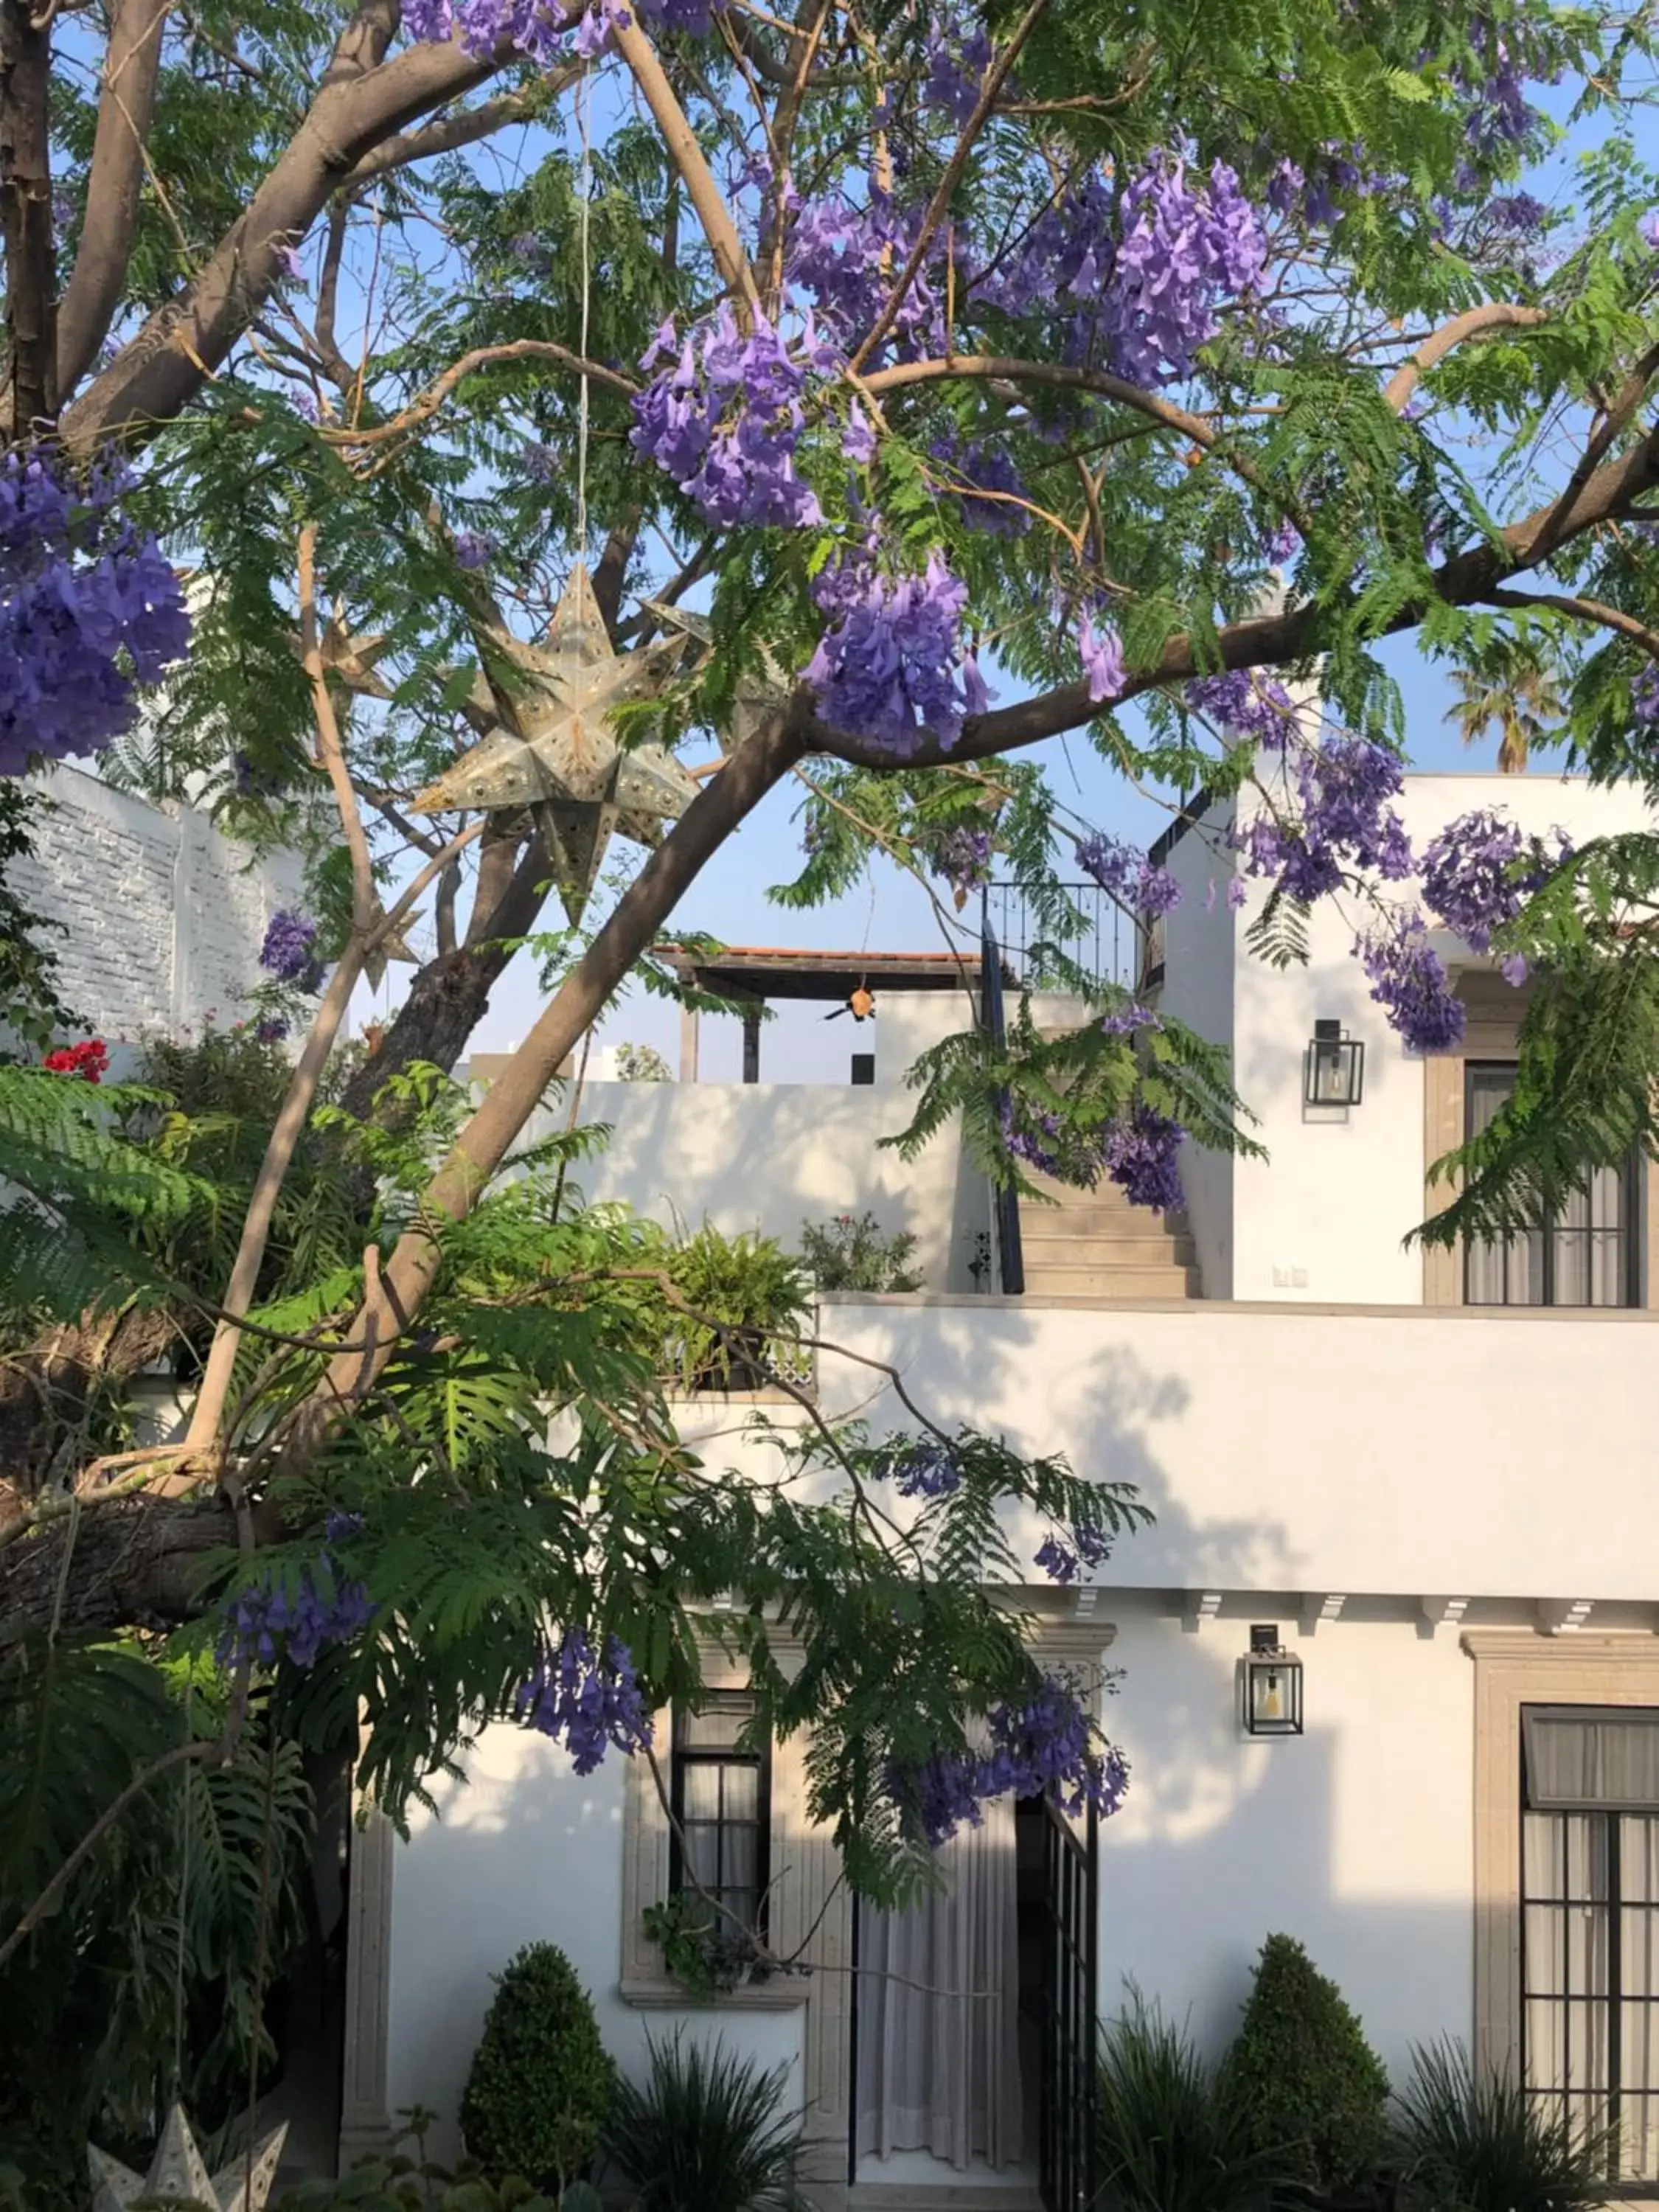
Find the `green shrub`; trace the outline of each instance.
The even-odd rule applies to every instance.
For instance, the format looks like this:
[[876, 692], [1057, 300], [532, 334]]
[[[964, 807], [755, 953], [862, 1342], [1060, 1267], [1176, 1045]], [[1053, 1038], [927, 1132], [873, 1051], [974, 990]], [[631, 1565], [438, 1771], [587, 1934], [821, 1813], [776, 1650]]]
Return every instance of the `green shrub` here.
[[1267, 1938], [1256, 1966], [1254, 1988], [1227, 2064], [1250, 2112], [1253, 2140], [1258, 2148], [1285, 2154], [1285, 2179], [1326, 2192], [1356, 2188], [1375, 2175], [1385, 2154], [1389, 2087], [1386, 2070], [1364, 2039], [1361, 2025], [1331, 1980], [1317, 1972], [1300, 1943], [1277, 1934]]
[[1245, 2212], [1265, 2204], [1282, 2172], [1282, 2162], [1257, 2146], [1242, 2094], [1228, 2069], [1207, 2066], [1188, 2039], [1133, 1991], [1127, 2010], [1103, 2028], [1097, 2069], [1097, 2136], [1103, 2204], [1115, 2212]]
[[860, 1291], [877, 1294], [914, 1291], [922, 1288], [922, 1277], [911, 1264], [917, 1239], [908, 1230], [884, 1236], [871, 1211], [860, 1215], [842, 1214], [821, 1225], [802, 1222], [801, 1258], [818, 1290], [825, 1291]]
[[671, 2043], [651, 2045], [647, 2077], [643, 2087], [619, 2081], [609, 2140], [614, 2163], [639, 2191], [639, 2212], [784, 2212], [799, 2203], [793, 2179], [800, 2138], [796, 2118], [781, 2113], [787, 2069], [763, 2072], [753, 2061], [728, 2052], [718, 2043], [708, 2051], [695, 2042], [684, 2049], [678, 2033]]
[[536, 2188], [556, 2194], [566, 2184], [586, 2175], [597, 2152], [614, 2084], [614, 2069], [602, 2046], [591, 2002], [566, 1956], [550, 1943], [525, 1946], [497, 1979], [497, 1988], [469, 2075], [459, 2118], [469, 2153], [490, 2176], [521, 2175]]
[[1431, 2212], [1577, 2212], [1607, 2202], [1613, 2146], [1607, 2130], [1566, 2129], [1511, 2075], [1475, 2071], [1462, 2045], [1448, 2040], [1414, 2051], [1413, 2078], [1399, 2094], [1398, 2148], [1407, 2198]]
[[667, 1249], [661, 1264], [690, 1315], [671, 1310], [665, 1362], [672, 1384], [687, 1391], [756, 1389], [767, 1383], [779, 1366], [798, 1377], [806, 1370], [799, 1348], [788, 1340], [799, 1336], [810, 1306], [810, 1286], [799, 1262], [775, 1240], [747, 1231], [728, 1239], [707, 1222], [697, 1231]]

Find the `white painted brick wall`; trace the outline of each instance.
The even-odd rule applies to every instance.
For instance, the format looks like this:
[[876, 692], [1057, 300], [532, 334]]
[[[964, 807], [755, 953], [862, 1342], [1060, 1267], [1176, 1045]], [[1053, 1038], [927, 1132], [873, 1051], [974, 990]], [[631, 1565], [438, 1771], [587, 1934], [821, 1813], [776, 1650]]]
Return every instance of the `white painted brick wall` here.
[[257, 960], [267, 924], [276, 909], [301, 903], [302, 866], [297, 855], [281, 852], [259, 857], [222, 836], [205, 816], [173, 804], [162, 808], [113, 789], [82, 772], [59, 763], [35, 781], [52, 804], [37, 820], [33, 853], [14, 864], [9, 879], [27, 907], [67, 927], [46, 940], [58, 950], [60, 996], [112, 1045], [156, 1030], [176, 1036], [196, 1027], [210, 1009], [223, 1024], [243, 1018], [261, 975]]

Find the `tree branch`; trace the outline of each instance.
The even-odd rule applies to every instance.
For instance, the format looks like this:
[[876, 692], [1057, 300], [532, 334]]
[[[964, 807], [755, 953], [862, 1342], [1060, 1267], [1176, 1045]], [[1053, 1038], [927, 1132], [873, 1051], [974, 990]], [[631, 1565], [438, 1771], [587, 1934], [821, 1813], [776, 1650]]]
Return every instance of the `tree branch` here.
[[1090, 392], [1116, 401], [1208, 450], [1220, 443], [1221, 433], [1213, 422], [1149, 390], [1136, 386], [1106, 371], [1011, 357], [969, 356], [902, 362], [870, 373], [860, 379], [866, 390], [877, 396], [912, 386], [957, 378], [1035, 384]]
[[760, 297], [737, 229], [694, 132], [651, 42], [629, 13], [622, 9], [611, 32], [616, 47], [629, 67], [662, 135], [666, 153], [683, 178], [724, 283], [744, 298], [752, 312], [761, 312]]
[[972, 149], [1019, 53], [1047, 4], [1047, 0], [1032, 0], [1002, 52], [995, 58], [983, 81], [975, 106], [968, 118], [926, 212], [913, 247], [885, 304], [848, 365], [856, 374], [890, 331], [939, 225], [949, 208]]
[[628, 567], [637, 543], [643, 510], [636, 501], [626, 507], [609, 533], [600, 559], [591, 579], [594, 599], [608, 634], [614, 636], [619, 617]]
[[1551, 319], [1547, 311], [1510, 303], [1492, 302], [1475, 307], [1450, 319], [1423, 341], [1411, 357], [1396, 369], [1384, 390], [1384, 399], [1397, 414], [1407, 404], [1424, 373], [1468, 339], [1497, 329], [1535, 327]]
[[[377, 908], [372, 861], [350, 779], [321, 650], [315, 598], [315, 526], [307, 522], [298, 535], [298, 590], [302, 662], [311, 684], [319, 753], [329, 778], [351, 863], [352, 908], [349, 936], [311, 1027], [270, 1135], [245, 1216], [233, 1267], [221, 1305], [226, 1316], [216, 1328], [185, 1439], [187, 1445], [203, 1449], [216, 1438], [232, 1378], [240, 1333], [238, 1324], [252, 1305], [277, 1202], [375, 928]], [[163, 1481], [157, 1494], [168, 1494]]]
[[105, 1810], [76, 1846], [0, 1946], [0, 1969], [3, 1967], [40, 1923], [52, 1912], [72, 1878], [129, 1808], [168, 1772], [185, 1763], [222, 1754], [222, 1743], [216, 1739], [197, 1739], [173, 1747], [143, 1768]]
[[171, 0], [117, 0], [108, 37], [79, 246], [58, 313], [57, 352], [58, 391], [72, 393], [96, 356], [118, 307], [137, 222], [148, 145], [161, 64], [163, 28]]
[[341, 189], [354, 197], [368, 185], [393, 171], [434, 155], [462, 149], [516, 123], [532, 120], [541, 109], [581, 78], [588, 64], [579, 63], [549, 74], [538, 84], [496, 97], [451, 115], [436, 118], [414, 130], [403, 132], [362, 159], [342, 181]]
[[[1435, 574], [1436, 596], [1450, 605], [1485, 603], [1507, 574], [1534, 567], [1579, 536], [1628, 512], [1638, 498], [1659, 486], [1659, 428], [1628, 452], [1593, 471], [1573, 496], [1553, 501], [1499, 532], [1497, 544], [1483, 543], [1445, 562]], [[963, 763], [1013, 750], [1085, 726], [1101, 713], [1081, 678], [1007, 708], [968, 719], [957, 742], [946, 747], [930, 737], [904, 759], [906, 769]], [[1320, 629], [1334, 611], [1310, 602], [1293, 609], [1227, 625], [1214, 640], [1226, 670], [1297, 662], [1318, 650]], [[1201, 672], [1189, 635], [1181, 634], [1168, 640], [1155, 666], [1130, 674], [1115, 705], [1165, 683], [1184, 681]], [[813, 719], [805, 729], [805, 749], [874, 769], [891, 768], [892, 752]], [[1401, 605], [1375, 635], [1391, 635], [1415, 628], [1427, 612], [1427, 601]]]
[[568, 368], [630, 398], [640, 389], [636, 382], [622, 373], [590, 360], [550, 340], [522, 339], [472, 349], [455, 362], [422, 394], [392, 419], [366, 428], [321, 428], [318, 434], [331, 445], [354, 448], [374, 447], [416, 428], [435, 414], [443, 402], [467, 376], [484, 368], [508, 361], [546, 361]]
[[343, 394], [350, 392], [355, 373], [338, 349], [337, 335], [337, 298], [340, 274], [350, 213], [349, 203], [343, 194], [337, 194], [331, 202], [314, 320], [314, 340], [325, 372]]
[[1599, 601], [1575, 595], [1556, 594], [1497, 587], [1484, 595], [1486, 603], [1502, 607], [1534, 608], [1559, 612], [1613, 630], [1629, 638], [1654, 659], [1659, 660], [1659, 633], [1624, 611]]
[[282, 252], [306, 234], [333, 193], [368, 153], [414, 120], [483, 83], [514, 57], [506, 44], [484, 58], [469, 55], [457, 40], [443, 46], [422, 42], [384, 59], [399, 15], [397, 0], [362, 0], [342, 34], [304, 120], [239, 219], [181, 293], [155, 313], [64, 417], [63, 435], [76, 451], [89, 453], [113, 436], [142, 436], [175, 416], [213, 374], [261, 308], [282, 275]]
[[16, 434], [26, 436], [56, 416], [58, 404], [54, 240], [51, 190], [49, 113], [51, 46], [49, 29], [33, 21], [30, 0], [0, 0], [0, 242], [4, 253], [6, 335], [9, 354], [9, 416]]

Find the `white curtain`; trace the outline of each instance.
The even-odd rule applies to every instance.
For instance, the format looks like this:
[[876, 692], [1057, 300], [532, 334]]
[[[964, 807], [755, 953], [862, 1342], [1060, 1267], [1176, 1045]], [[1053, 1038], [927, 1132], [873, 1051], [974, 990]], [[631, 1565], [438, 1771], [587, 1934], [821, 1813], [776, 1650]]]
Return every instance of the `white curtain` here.
[[982, 1826], [962, 1829], [939, 1853], [947, 1887], [918, 1908], [902, 1916], [860, 1912], [857, 2025], [856, 2148], [860, 2157], [921, 2150], [963, 2171], [977, 2157], [996, 2171], [1017, 2163], [1021, 2157], [1024, 2109], [1018, 2056], [1016, 1832], [1013, 1802], [1006, 1796], [988, 1805]]
[[[1470, 1304], [1540, 1304], [1544, 1296], [1544, 1238], [1540, 1229], [1501, 1241], [1472, 1241], [1468, 1250], [1466, 1298]], [[1468, 1131], [1471, 1137], [1483, 1132], [1513, 1091], [1515, 1076], [1512, 1068], [1467, 1068]]]
[[1659, 1809], [1659, 1711], [1633, 1709], [1533, 1710], [1525, 1716], [1528, 1803], [1534, 1810], [1592, 1808]]

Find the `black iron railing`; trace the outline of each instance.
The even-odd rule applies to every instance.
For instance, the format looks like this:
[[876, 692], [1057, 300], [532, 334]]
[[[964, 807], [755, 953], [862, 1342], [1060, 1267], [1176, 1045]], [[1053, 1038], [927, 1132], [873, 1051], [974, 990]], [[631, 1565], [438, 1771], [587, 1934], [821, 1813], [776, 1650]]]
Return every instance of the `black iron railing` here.
[[[993, 1193], [998, 1289], [1006, 1295], [1022, 1295], [1025, 1290], [1018, 1195], [1012, 1188], [995, 1185]], [[1003, 992], [1003, 956], [988, 921], [982, 930], [981, 969], [981, 1021], [999, 1052], [1006, 1041]], [[999, 1094], [996, 1103], [1000, 1114], [1009, 1101], [1006, 1090]]]
[[1044, 1999], [1039, 2136], [1040, 2191], [1045, 2212], [1092, 2212], [1099, 2196], [1096, 2140], [1097, 2017], [1098, 1844], [1097, 1813], [1091, 1804], [1082, 1838], [1052, 1801], [1044, 1800]]
[[1032, 884], [988, 884], [982, 891], [982, 928], [993, 937], [1022, 988], [1063, 992], [1106, 982], [1138, 989], [1146, 976], [1150, 952], [1144, 923], [1097, 883]]

